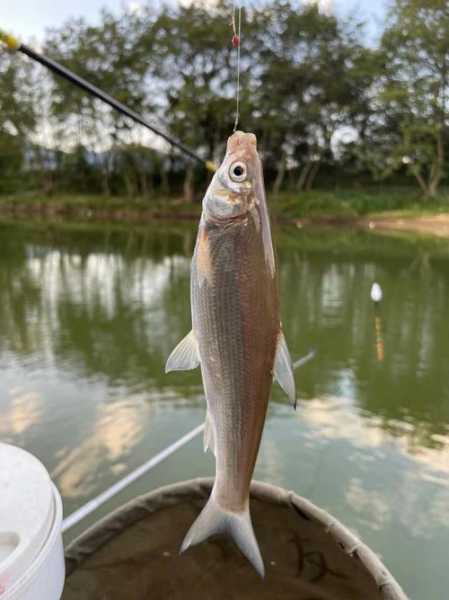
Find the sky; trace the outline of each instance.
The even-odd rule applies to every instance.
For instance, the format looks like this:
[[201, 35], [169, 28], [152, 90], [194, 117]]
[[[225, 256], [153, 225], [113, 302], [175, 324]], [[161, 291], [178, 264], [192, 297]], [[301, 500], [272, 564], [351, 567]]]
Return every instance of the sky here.
[[[12, 33], [28, 44], [33, 41], [38, 42], [42, 40], [46, 29], [60, 26], [71, 17], [83, 17], [94, 24], [99, 16], [102, 6], [116, 12], [125, 7], [130, 10], [136, 10], [144, 0], [60, 0], [56, 2], [52, 0], [0, 0], [0, 28]], [[352, 15], [367, 21], [369, 34], [374, 37], [380, 26], [385, 10], [386, 0], [303, 0], [310, 3], [316, 1], [321, 4], [323, 10], [329, 11], [329, 7], [338, 14], [345, 15]], [[160, 0], [145, 0], [154, 4]], [[243, 5], [250, 0], [241, 0]], [[180, 0], [185, 3], [190, 0]]]

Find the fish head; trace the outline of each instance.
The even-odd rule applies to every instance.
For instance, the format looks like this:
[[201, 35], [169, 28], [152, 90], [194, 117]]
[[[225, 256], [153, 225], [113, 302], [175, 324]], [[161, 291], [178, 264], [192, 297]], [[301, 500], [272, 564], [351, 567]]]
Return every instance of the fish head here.
[[207, 220], [226, 223], [245, 216], [254, 206], [256, 199], [256, 188], [258, 179], [261, 175], [261, 164], [257, 149], [257, 143], [255, 134], [236, 131], [228, 140], [226, 154], [210, 185], [203, 202], [203, 212]]

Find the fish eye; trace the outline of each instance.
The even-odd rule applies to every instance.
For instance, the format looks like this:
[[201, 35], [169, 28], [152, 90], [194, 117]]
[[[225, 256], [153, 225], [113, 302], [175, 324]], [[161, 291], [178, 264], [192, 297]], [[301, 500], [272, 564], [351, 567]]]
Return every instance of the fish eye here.
[[235, 182], [244, 182], [247, 176], [247, 171], [246, 166], [242, 161], [237, 161], [232, 164], [229, 170], [229, 174], [231, 179]]

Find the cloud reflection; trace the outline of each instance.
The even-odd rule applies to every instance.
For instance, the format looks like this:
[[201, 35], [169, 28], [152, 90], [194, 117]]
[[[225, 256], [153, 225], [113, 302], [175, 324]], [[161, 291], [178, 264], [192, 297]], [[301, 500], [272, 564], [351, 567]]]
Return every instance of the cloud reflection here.
[[65, 498], [74, 498], [89, 495], [98, 489], [98, 471], [104, 471], [105, 465], [109, 464], [111, 471], [116, 475], [125, 469], [123, 460], [141, 439], [143, 435], [143, 426], [145, 419], [142, 414], [143, 406], [126, 401], [98, 406], [96, 421], [92, 429], [79, 446], [66, 453], [53, 470], [52, 475], [56, 480], [59, 488]]
[[42, 404], [42, 400], [36, 392], [30, 391], [23, 391], [19, 388], [14, 388], [10, 390], [10, 401], [6, 410], [1, 412], [0, 421], [0, 435], [2, 439], [7, 438], [12, 435], [19, 435], [23, 434], [40, 422], [43, 408]]
[[363, 520], [365, 525], [374, 530], [381, 531], [387, 525], [391, 518], [390, 502], [388, 496], [377, 490], [367, 489], [359, 478], [352, 478], [345, 492], [345, 498], [349, 505], [357, 512], [363, 514]]
[[386, 423], [378, 417], [359, 411], [352, 398], [327, 396], [306, 401], [302, 404], [302, 409], [298, 413], [298, 418], [307, 425], [317, 430], [316, 436], [321, 439], [326, 438], [333, 441], [344, 440], [357, 448], [383, 451], [384, 448], [393, 446], [396, 451], [414, 460], [419, 465], [430, 468], [434, 472], [436, 478], [440, 472], [446, 476], [441, 481], [449, 488], [449, 481], [446, 477], [449, 473], [449, 436], [435, 435], [436, 447], [428, 447], [416, 444], [415, 440], [419, 433], [419, 424], [413, 425], [409, 423], [394, 421]]

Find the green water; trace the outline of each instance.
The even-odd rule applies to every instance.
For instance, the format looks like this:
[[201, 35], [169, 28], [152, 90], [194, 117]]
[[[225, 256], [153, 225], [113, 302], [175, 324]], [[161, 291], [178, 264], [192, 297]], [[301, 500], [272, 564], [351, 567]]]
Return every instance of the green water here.
[[[316, 358], [296, 372], [300, 404], [295, 414], [276, 385], [255, 475], [259, 479], [292, 489], [332, 512], [377, 551], [407, 591], [415, 599], [446, 600], [448, 596], [449, 512], [449, 302], [449, 243], [390, 238], [368, 234], [325, 231], [313, 233], [295, 229], [276, 233], [284, 327], [293, 358], [299, 358], [315, 347]], [[195, 236], [194, 228], [167, 226], [118, 231], [107, 227], [82, 229], [0, 225], [0, 439], [28, 448], [46, 464], [63, 496], [66, 515], [202, 421], [205, 406], [198, 372], [163, 374], [164, 361], [177, 341], [189, 331], [189, 264]], [[176, 481], [214, 473], [211, 455], [203, 452], [198, 438], [102, 509], [108, 510], [137, 493]], [[384, 301], [376, 312], [368, 294], [375, 279], [384, 287]], [[93, 521], [93, 517], [71, 532], [69, 538]]]

